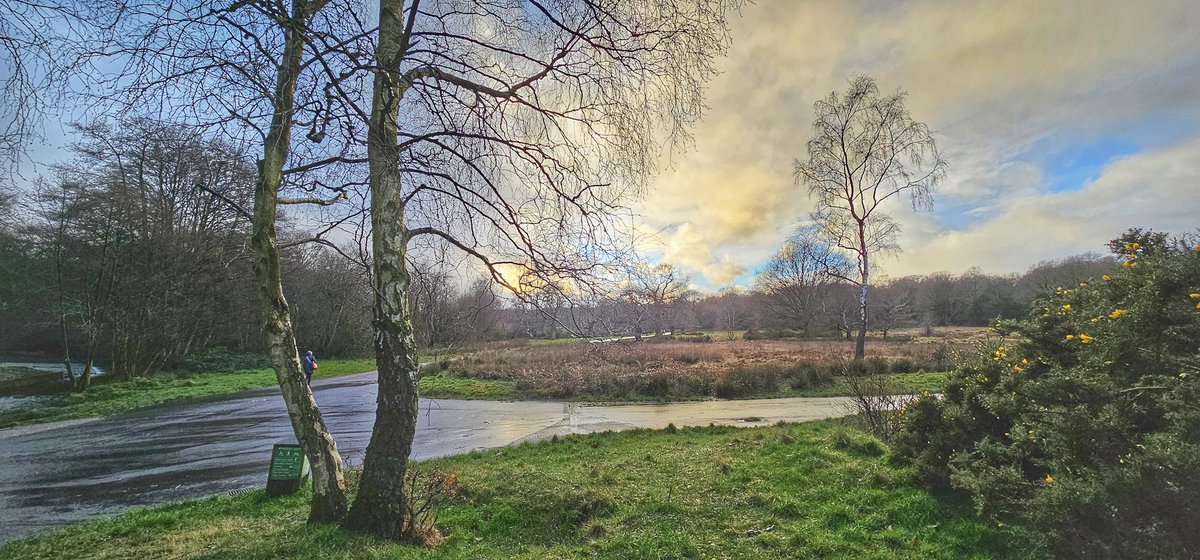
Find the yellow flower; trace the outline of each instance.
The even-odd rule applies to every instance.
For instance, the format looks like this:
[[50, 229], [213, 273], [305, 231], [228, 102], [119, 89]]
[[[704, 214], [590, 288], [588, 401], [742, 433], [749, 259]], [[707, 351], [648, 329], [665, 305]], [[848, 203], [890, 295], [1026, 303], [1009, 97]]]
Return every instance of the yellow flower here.
[[1192, 299], [1200, 299], [1200, 293], [1192, 293], [1188, 296]]
[[1094, 337], [1090, 336], [1085, 333], [1081, 333], [1079, 336], [1081, 344], [1088, 344], [1094, 340]]
[[1079, 287], [1086, 287], [1089, 285], [1086, 283], [1081, 282], [1079, 285]]
[[1075, 337], [1075, 335], [1073, 334], [1067, 334], [1065, 337], [1066, 340], [1073, 340]]
[[1029, 363], [1029, 362], [1026, 358], [1022, 358], [1020, 362], [1024, 365], [1028, 365]]
[[1108, 281], [1112, 279], [1111, 278], [1109, 275], [1106, 274], [1102, 276], [1102, 278], [1104, 281]]
[[1132, 263], [1129, 261], [1123, 261], [1122, 264], [1122, 266], [1128, 268], [1132, 266]]
[[1062, 307], [1063, 310], [1066, 311], [1070, 312], [1072, 308], [1071, 304], [1063, 304]]
[[1095, 324], [1099, 323], [1100, 319], [1099, 317], [1095, 317], [1091, 319], [1091, 321], [1094, 325]]
[[1109, 318], [1116, 319], [1126, 314], [1125, 310], [1118, 308], [1112, 311], [1109, 315]]
[[1054, 480], [1052, 476], [1048, 474], [1047, 474], [1044, 480], [1046, 484], [1053, 484]]
[[1018, 375], [1022, 373], [1023, 372], [1023, 368], [1019, 365], [1015, 365], [1013, 366], [1014, 374]]

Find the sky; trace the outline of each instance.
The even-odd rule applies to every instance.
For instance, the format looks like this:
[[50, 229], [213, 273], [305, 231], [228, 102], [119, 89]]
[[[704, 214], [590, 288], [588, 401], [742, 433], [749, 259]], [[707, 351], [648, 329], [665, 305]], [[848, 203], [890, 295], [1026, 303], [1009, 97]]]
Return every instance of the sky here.
[[949, 166], [930, 213], [915, 213], [904, 198], [886, 208], [902, 225], [901, 254], [880, 263], [885, 278], [945, 271], [958, 273], [976, 266], [989, 273], [1023, 272], [1040, 261], [1088, 252], [1104, 253], [1104, 243], [1132, 226], [1178, 233], [1200, 229], [1200, 2], [1018, 1], [836, 1], [758, 0], [733, 21], [731, 48], [709, 90], [706, 118], [694, 130], [695, 148], [675, 157], [638, 208], [645, 230], [655, 233], [654, 257], [691, 272], [697, 288], [714, 290], [733, 285], [750, 286], [753, 274], [814, 208], [806, 189], [793, 182], [793, 160], [804, 155], [814, 116], [813, 102], [845, 87], [849, 76], [863, 73], [876, 79], [882, 91], [905, 90], [912, 117], [929, 125]]

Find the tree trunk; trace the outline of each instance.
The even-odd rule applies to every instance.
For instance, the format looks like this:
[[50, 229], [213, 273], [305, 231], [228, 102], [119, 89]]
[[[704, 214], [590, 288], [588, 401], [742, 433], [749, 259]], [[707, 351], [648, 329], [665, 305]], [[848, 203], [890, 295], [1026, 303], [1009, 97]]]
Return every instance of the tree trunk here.
[[368, 133], [368, 151], [371, 206], [374, 297], [375, 350], [378, 372], [378, 392], [376, 418], [364, 459], [361, 480], [356, 499], [346, 520], [346, 527], [386, 539], [399, 540], [403, 537], [406, 499], [404, 482], [413, 440], [418, 409], [418, 399], [415, 378], [419, 367], [408, 295], [411, 280], [405, 261], [407, 234], [405, 226], [399, 166], [398, 125], [398, 106], [404, 92], [400, 79], [399, 64], [405, 50], [402, 15], [404, 2], [397, 0], [381, 0], [379, 41], [375, 55], [378, 68], [374, 81], [372, 110]]
[[301, 369], [289, 307], [283, 292], [281, 268], [276, 233], [276, 210], [283, 169], [288, 155], [294, 96], [304, 47], [302, 22], [311, 14], [296, 13], [294, 8], [292, 25], [285, 25], [286, 38], [283, 57], [278, 72], [271, 126], [264, 144], [264, 158], [260, 161], [255, 191], [252, 243], [255, 274], [261, 307], [263, 331], [266, 339], [270, 361], [276, 375], [295, 435], [311, 464], [313, 492], [309, 521], [323, 523], [338, 522], [345, 516], [347, 505], [341, 459], [332, 436], [328, 431]]
[[89, 388], [93, 372], [93, 349], [89, 349], [89, 353], [82, 373], [75, 385], [75, 389], [79, 392], [85, 391]]
[[855, 361], [862, 361], [865, 357], [865, 339], [868, 326], [868, 318], [867, 314], [869, 281], [869, 254], [867, 250], [865, 230], [865, 222], [859, 222], [859, 240], [862, 251], [861, 255], [859, 313], [859, 322], [854, 357]]

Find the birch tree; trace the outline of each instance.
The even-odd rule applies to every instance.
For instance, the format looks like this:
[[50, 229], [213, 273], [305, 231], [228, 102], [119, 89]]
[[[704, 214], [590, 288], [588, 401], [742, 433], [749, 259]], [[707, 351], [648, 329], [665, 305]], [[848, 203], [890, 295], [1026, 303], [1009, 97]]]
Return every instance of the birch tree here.
[[844, 93], [834, 92], [814, 105], [817, 117], [813, 125], [813, 136], [807, 144], [808, 159], [794, 161], [796, 182], [806, 187], [817, 205], [812, 218], [820, 227], [822, 236], [832, 244], [853, 256], [857, 262], [854, 273], [841, 277], [858, 288], [858, 317], [855, 360], [864, 359], [868, 316], [868, 300], [873, 258], [879, 254], [898, 251], [899, 224], [886, 213], [886, 202], [907, 193], [915, 210], [932, 209], [932, 194], [945, 175], [946, 162], [940, 155], [929, 127], [913, 119], [905, 106], [905, 92], [881, 94], [875, 80], [865, 76], [855, 76]]
[[585, 277], [610, 264], [621, 241], [620, 223], [627, 204], [641, 193], [657, 169], [663, 146], [684, 147], [688, 126], [700, 118], [704, 86], [728, 40], [725, 17], [737, 1], [511, 0], [381, 0], [367, 141], [371, 201], [375, 342], [379, 381], [377, 416], [364, 460], [360, 488], [345, 525], [385, 538], [420, 541], [428, 528], [405, 526], [405, 477], [417, 416], [417, 359], [409, 296], [411, 277], [404, 260], [410, 244], [430, 239], [474, 257], [493, 279], [521, 297], [517, 277], [534, 286], [561, 286], [564, 291], [580, 290]]
[[[341, 217], [318, 213], [343, 201], [356, 183], [346, 174], [355, 159], [358, 116], [349, 114], [359, 97], [354, 88], [356, 45], [364, 41], [361, 7], [353, 0], [284, 0], [203, 1], [180, 5], [141, 0], [113, 0], [108, 4], [115, 15], [115, 31], [109, 38], [82, 49], [105, 64], [120, 66], [120, 71], [79, 77], [91, 86], [78, 95], [81, 105], [101, 111], [128, 114], [152, 113], [207, 134], [258, 147], [262, 154], [258, 162], [252, 209], [209, 191], [251, 221], [250, 243], [264, 337], [295, 435], [312, 465], [314, 495], [309, 520], [316, 522], [340, 522], [347, 510], [342, 461], [301, 370], [290, 307], [283, 291], [280, 251], [300, 242], [319, 242], [338, 250], [325, 236], [355, 215], [353, 209]], [[313, 234], [288, 242], [280, 242], [277, 221], [283, 206], [314, 208], [306, 214], [315, 224]], [[298, 140], [293, 137], [294, 128], [303, 132]]]

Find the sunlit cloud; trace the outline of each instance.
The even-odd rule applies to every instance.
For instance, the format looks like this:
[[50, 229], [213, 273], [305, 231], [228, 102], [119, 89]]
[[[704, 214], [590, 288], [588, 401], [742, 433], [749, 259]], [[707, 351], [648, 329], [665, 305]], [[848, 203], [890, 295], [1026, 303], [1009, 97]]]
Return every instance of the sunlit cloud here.
[[980, 267], [993, 272], [1023, 271], [1040, 260], [1101, 249], [1105, 240], [1134, 225], [1181, 232], [1195, 227], [1200, 209], [1200, 160], [1194, 152], [1200, 128], [1200, 88], [1194, 87], [1200, 64], [1200, 5], [1187, 2], [921, 2], [903, 3], [763, 0], [746, 8], [734, 27], [734, 47], [709, 92], [710, 111], [696, 131], [696, 150], [675, 160], [641, 210], [650, 228], [667, 232], [665, 259], [699, 274], [698, 284], [709, 289], [740, 282], [781, 244], [792, 226], [806, 218], [812, 203], [791, 177], [793, 158], [804, 156], [816, 99], [844, 86], [846, 77], [860, 72], [875, 76], [884, 90], [905, 89], [912, 116], [931, 125], [950, 164], [949, 177], [938, 192], [934, 214], [915, 215], [901, 202], [891, 208], [903, 225], [902, 256], [882, 264], [888, 276]]

